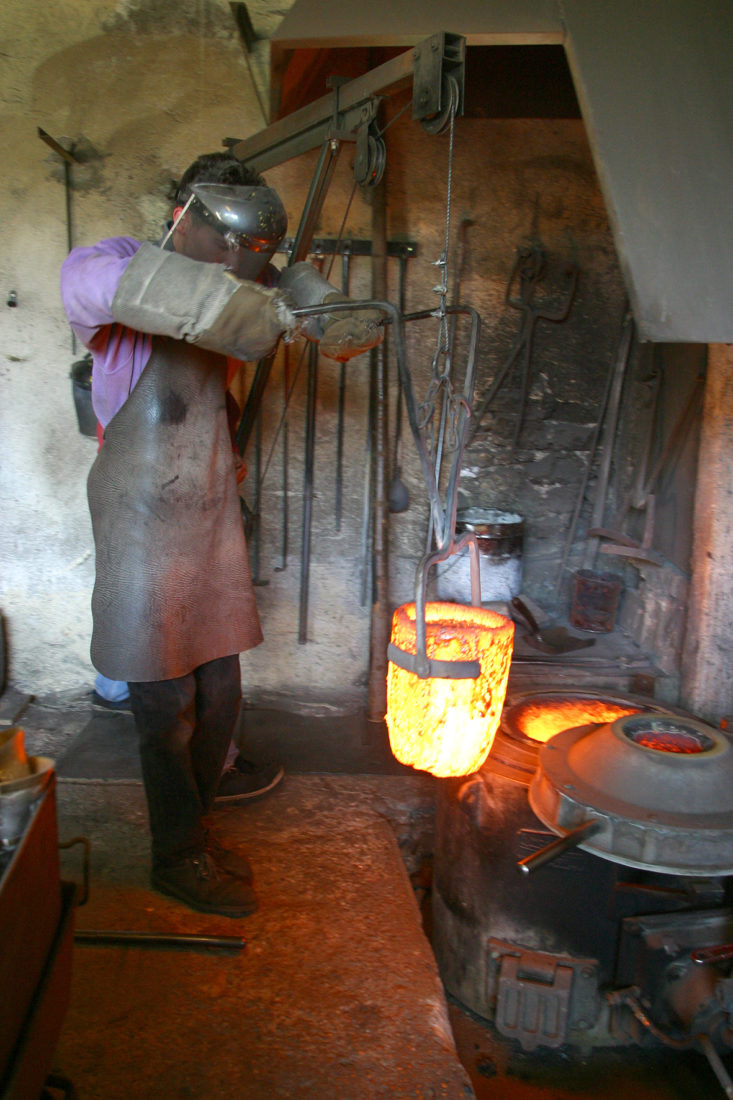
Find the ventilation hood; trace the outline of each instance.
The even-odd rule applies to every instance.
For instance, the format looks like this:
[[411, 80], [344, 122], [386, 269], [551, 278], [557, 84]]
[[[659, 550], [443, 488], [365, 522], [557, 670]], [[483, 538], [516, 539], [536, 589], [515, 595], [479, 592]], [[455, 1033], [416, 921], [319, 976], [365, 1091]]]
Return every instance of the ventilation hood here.
[[726, 0], [509, 0], [372, 0], [368, 5], [350, 0], [295, 0], [272, 39], [272, 69], [275, 91], [295, 51], [350, 47], [408, 47], [441, 30], [465, 36], [468, 46], [563, 45], [587, 132], [640, 338], [657, 342], [733, 343], [733, 4]]

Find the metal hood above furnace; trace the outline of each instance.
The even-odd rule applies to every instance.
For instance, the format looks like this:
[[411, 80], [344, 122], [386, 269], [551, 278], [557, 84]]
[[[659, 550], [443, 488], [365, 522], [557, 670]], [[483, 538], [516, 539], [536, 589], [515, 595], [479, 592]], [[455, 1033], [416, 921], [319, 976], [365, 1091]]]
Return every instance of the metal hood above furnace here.
[[272, 64], [275, 83], [293, 50], [341, 47], [408, 47], [441, 29], [465, 36], [468, 45], [563, 45], [595, 161], [640, 337], [659, 342], [733, 343], [733, 4], [728, 0], [531, 0], [375, 0], [367, 5], [348, 0], [296, 0], [272, 39]]

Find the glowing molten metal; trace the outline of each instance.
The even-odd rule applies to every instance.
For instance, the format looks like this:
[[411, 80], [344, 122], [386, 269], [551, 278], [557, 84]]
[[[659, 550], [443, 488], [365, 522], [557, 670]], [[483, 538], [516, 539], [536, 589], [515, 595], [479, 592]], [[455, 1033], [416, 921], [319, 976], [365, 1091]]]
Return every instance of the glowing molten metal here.
[[[444, 661], [479, 661], [481, 674], [475, 679], [422, 678], [390, 662], [388, 667], [386, 719], [393, 753], [400, 762], [441, 777], [470, 774], [480, 768], [490, 751], [499, 722], [505, 696], [513, 646], [514, 624], [506, 618], [485, 608], [434, 602], [425, 606], [426, 650], [429, 659]], [[391, 641], [397, 648], [407, 653], [416, 654], [415, 604], [405, 604], [394, 612]]]
[[564, 730], [586, 725], [611, 723], [617, 718], [634, 714], [639, 712], [639, 707], [625, 706], [603, 700], [583, 699], [563, 700], [543, 700], [539, 702], [529, 702], [521, 705], [516, 709], [514, 717], [516, 725], [524, 736], [539, 742], [545, 742]]

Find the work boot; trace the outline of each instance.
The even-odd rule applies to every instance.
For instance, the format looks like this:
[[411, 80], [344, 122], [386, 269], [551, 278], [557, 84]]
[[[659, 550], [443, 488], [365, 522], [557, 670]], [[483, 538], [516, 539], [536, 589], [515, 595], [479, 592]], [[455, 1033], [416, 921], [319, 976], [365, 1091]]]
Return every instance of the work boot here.
[[271, 792], [284, 778], [284, 766], [277, 764], [258, 765], [245, 760], [238, 755], [233, 764], [223, 770], [214, 801], [216, 806], [233, 804], [256, 800]]
[[174, 863], [153, 868], [151, 879], [153, 887], [164, 894], [176, 898], [191, 908], [202, 912], [213, 913], [233, 918], [248, 916], [257, 909], [257, 899], [251, 886], [222, 868], [218, 867], [207, 851]]
[[211, 831], [207, 829], [205, 839], [206, 851], [213, 860], [217, 867], [245, 883], [251, 884], [253, 880], [253, 872], [250, 862], [244, 854], [230, 848], [225, 847]]

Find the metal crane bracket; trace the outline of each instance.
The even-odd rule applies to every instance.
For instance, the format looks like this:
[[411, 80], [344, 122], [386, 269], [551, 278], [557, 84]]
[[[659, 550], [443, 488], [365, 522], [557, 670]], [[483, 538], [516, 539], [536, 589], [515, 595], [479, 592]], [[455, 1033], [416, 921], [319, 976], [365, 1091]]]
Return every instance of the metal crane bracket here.
[[332, 88], [329, 94], [291, 114], [244, 140], [226, 139], [225, 143], [235, 155], [257, 171], [262, 172], [319, 146], [331, 138], [355, 140], [359, 128], [370, 123], [375, 116], [379, 96], [393, 94], [413, 83], [413, 117], [421, 122], [444, 112], [448, 76], [460, 87], [458, 114], [462, 113], [465, 70], [465, 37], [442, 32], [432, 36], [406, 52], [361, 76]]

